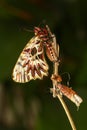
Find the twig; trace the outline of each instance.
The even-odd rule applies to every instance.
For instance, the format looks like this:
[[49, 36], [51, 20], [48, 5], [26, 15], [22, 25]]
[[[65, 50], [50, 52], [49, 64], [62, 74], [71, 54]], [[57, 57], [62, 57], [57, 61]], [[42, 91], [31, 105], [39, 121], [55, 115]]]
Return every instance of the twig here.
[[59, 94], [57, 94], [57, 96], [61, 103], [64, 109], [69, 121], [72, 128], [72, 130], [76, 130], [76, 127], [73, 120], [68, 108], [61, 95]]
[[[68, 108], [63, 99], [61, 93], [56, 92], [57, 81], [56, 80], [52, 80], [53, 84], [53, 88], [51, 88], [51, 90], [53, 93], [53, 97], [56, 97], [57, 96], [61, 103], [67, 116], [69, 121], [72, 128], [72, 130], [76, 130], [76, 127], [73, 120]], [[54, 75], [58, 75], [58, 70], [59, 62], [55, 62], [54, 65]], [[59, 45], [56, 44], [56, 39], [55, 36], [53, 40], [55, 44], [55, 50], [59, 58]]]

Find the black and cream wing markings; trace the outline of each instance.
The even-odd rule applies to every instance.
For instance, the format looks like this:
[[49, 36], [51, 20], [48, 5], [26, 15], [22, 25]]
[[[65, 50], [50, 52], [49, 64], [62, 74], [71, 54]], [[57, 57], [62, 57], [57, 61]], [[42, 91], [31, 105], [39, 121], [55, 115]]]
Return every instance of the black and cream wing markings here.
[[47, 76], [48, 74], [48, 68], [49, 68], [46, 62], [44, 55], [44, 50], [43, 45], [40, 38], [37, 36], [36, 36], [32, 38], [27, 44], [20, 55], [16, 64], [13, 70], [13, 80], [16, 82], [24, 83], [29, 81], [33, 79], [34, 79], [34, 80], [38, 78], [38, 79], [42, 79], [44, 77], [42, 76]]

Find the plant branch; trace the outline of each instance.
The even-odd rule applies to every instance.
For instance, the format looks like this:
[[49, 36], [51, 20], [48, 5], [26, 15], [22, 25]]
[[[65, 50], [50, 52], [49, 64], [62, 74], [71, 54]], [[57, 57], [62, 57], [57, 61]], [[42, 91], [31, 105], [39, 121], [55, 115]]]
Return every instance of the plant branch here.
[[[51, 88], [51, 90], [53, 93], [53, 97], [56, 97], [57, 96], [62, 105], [67, 116], [69, 121], [72, 128], [72, 130], [76, 130], [76, 127], [73, 120], [68, 108], [62, 97], [62, 96], [61, 92], [57, 93], [59, 92], [55, 89], [59, 89], [57, 87], [57, 81], [56, 80], [52, 80], [53, 84], [53, 88]], [[54, 65], [54, 71], [53, 75], [58, 75], [58, 70], [59, 62], [56, 62], [52, 65]], [[59, 45], [56, 44], [56, 39], [55, 36], [53, 40], [55, 44], [55, 49], [58, 56], [59, 58]]]

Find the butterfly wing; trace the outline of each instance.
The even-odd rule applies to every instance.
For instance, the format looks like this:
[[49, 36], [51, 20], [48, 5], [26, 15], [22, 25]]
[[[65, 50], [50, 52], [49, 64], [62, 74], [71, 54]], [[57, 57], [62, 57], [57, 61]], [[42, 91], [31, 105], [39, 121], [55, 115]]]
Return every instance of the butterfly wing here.
[[27, 44], [20, 55], [16, 64], [13, 70], [13, 79], [15, 82], [24, 83], [29, 81], [33, 79], [34, 79], [34, 80], [38, 78], [38, 79], [42, 79], [44, 77], [42, 76], [47, 76], [48, 74], [48, 68], [49, 68], [46, 62], [44, 55], [44, 51], [43, 46], [40, 39], [36, 36], [32, 38]]

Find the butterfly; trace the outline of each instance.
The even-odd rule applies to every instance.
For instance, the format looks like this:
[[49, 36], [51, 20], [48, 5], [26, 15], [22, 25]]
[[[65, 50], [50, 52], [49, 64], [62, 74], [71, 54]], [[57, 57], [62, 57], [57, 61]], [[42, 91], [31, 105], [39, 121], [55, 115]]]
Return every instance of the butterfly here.
[[45, 56], [44, 51], [46, 51], [46, 54], [50, 61], [55, 62], [57, 62], [58, 58], [56, 53], [55, 51], [53, 37], [55, 37], [50, 31], [49, 27], [48, 26], [47, 24], [46, 27], [42, 28], [38, 27], [34, 27], [34, 36], [32, 37], [24, 48], [19, 57], [13, 70], [13, 72], [12, 77], [15, 82], [23, 83], [28, 82], [33, 79], [33, 80], [37, 79], [41, 79], [44, 77], [42, 76], [46, 76], [48, 75], [48, 71], [49, 67], [45, 59]]
[[57, 86], [56, 86], [54, 91], [52, 87], [51, 90], [54, 94], [56, 96], [58, 94], [60, 94], [62, 97], [64, 95], [65, 96], [74, 103], [75, 103], [78, 108], [79, 108], [79, 107], [83, 100], [82, 99], [74, 90], [71, 90], [73, 89], [61, 83], [62, 81], [62, 79], [60, 75], [52, 75], [51, 80], [57, 81]]

